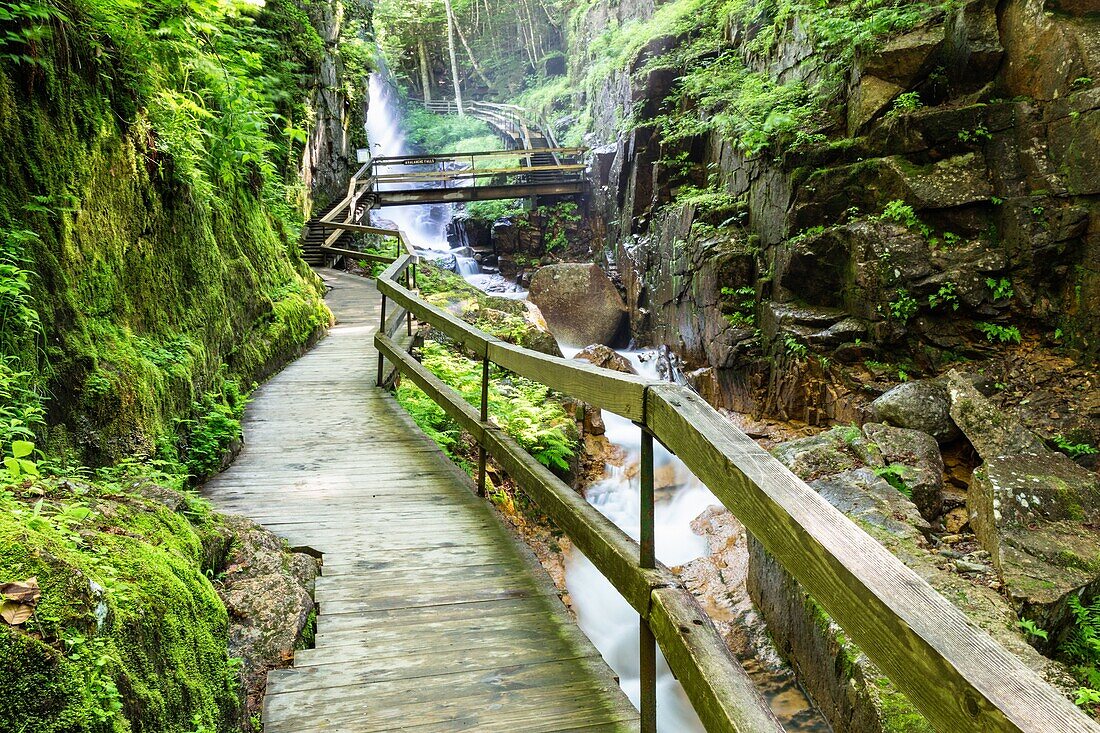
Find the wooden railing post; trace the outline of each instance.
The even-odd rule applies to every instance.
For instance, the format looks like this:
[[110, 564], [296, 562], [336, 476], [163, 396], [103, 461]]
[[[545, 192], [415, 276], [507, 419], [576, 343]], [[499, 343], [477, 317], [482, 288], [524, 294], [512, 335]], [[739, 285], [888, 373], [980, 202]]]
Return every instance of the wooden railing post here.
[[[384, 293], [381, 298], [381, 307], [379, 332], [385, 334], [386, 328], [387, 297]], [[383, 386], [384, 357], [380, 350], [378, 354], [377, 371], [377, 378], [376, 382], [379, 387]]]
[[[655, 510], [654, 487], [654, 465], [653, 436], [645, 426], [641, 426], [640, 485], [640, 566], [644, 569], [655, 569], [655, 547], [654, 514]], [[639, 616], [640, 696], [641, 733], [656, 733], [656, 640], [646, 619]]]
[[[488, 422], [488, 398], [490, 367], [490, 361], [487, 354], [483, 358], [480, 415], [480, 421], [484, 424]], [[487, 453], [484, 445], [479, 442], [479, 457], [477, 491], [480, 497], [486, 497], [486, 471]]]
[[[405, 272], [406, 288], [411, 291], [414, 287], [415, 278], [414, 269], [415, 265], [411, 265]], [[413, 315], [411, 309], [406, 309], [406, 317], [407, 335], [411, 337], [413, 332]], [[398, 242], [399, 248], [401, 243], [399, 238]]]

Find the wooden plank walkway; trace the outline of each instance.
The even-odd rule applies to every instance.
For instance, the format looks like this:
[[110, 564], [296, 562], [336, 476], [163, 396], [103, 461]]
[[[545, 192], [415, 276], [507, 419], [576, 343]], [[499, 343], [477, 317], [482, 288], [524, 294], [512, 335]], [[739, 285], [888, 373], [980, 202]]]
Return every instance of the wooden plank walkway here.
[[528, 549], [507, 530], [493, 510], [474, 495], [471, 481], [427, 439], [388, 393], [373, 386], [377, 357], [371, 341], [379, 318], [380, 299], [372, 281], [324, 269], [321, 274], [333, 288], [328, 301], [339, 322], [326, 339], [259, 389], [245, 416], [246, 447], [232, 467], [206, 485], [205, 493], [220, 510], [247, 515], [286, 538], [292, 546], [308, 546], [324, 554], [323, 574], [316, 585], [319, 610], [316, 648], [296, 653], [293, 668], [270, 673], [263, 719], [266, 733], [471, 730], [507, 733], [637, 731], [637, 714], [618, 687], [609, 668], [571, 620], [548, 577]]

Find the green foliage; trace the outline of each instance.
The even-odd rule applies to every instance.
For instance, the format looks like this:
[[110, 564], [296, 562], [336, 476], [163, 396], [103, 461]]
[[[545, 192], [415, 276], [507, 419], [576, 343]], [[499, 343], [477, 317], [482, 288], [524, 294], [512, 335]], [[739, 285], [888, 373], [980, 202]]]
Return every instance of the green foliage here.
[[889, 302], [888, 307], [891, 318], [900, 322], [905, 323], [916, 314], [919, 308], [918, 302], [906, 290], [902, 289], [897, 292], [895, 299]]
[[179, 421], [185, 432], [184, 444], [185, 464], [192, 477], [202, 478], [216, 473], [221, 466], [232, 443], [241, 438], [241, 417], [248, 400], [235, 381], [227, 380], [223, 383], [221, 392], [208, 392], [204, 394], [201, 402], [196, 402], [191, 409], [197, 418]]
[[1088, 443], [1082, 442], [1075, 442], [1060, 434], [1054, 436], [1052, 440], [1059, 451], [1063, 452], [1072, 458], [1076, 458], [1088, 455], [1095, 455], [1100, 453], [1100, 449]]
[[1018, 328], [1014, 326], [1008, 327], [986, 322], [976, 322], [974, 327], [983, 333], [989, 342], [1012, 343], [1020, 344], [1021, 340], [1021, 335]]
[[895, 100], [887, 116], [896, 117], [914, 111], [924, 106], [921, 100], [918, 92], [907, 92], [899, 95]]
[[1048, 638], [1048, 632], [1040, 628], [1030, 619], [1023, 618], [1017, 621], [1016, 626], [1024, 632], [1027, 636], [1036, 638], [1046, 641]]
[[956, 293], [956, 286], [954, 282], [948, 281], [940, 286], [937, 292], [928, 296], [928, 303], [930, 308], [935, 308], [942, 305], [946, 308], [949, 307], [956, 312], [960, 306], [960, 302]]
[[733, 309], [723, 315], [733, 327], [755, 327], [756, 323], [755, 313], [756, 297], [755, 287], [750, 286], [745, 286], [737, 288], [722, 287], [720, 292], [725, 309]]
[[980, 124], [971, 130], [959, 130], [957, 134], [958, 139], [963, 142], [972, 142], [987, 141], [992, 139], [992, 135], [984, 125]]
[[0, 493], [0, 582], [37, 579], [42, 593], [32, 617], [18, 630], [0, 623], [0, 720], [19, 722], [24, 732], [155, 730], [176, 733], [192, 730], [195, 719], [213, 729], [234, 716], [239, 700], [232, 683], [237, 670], [226, 653], [227, 614], [207, 577], [209, 549], [220, 546], [225, 532], [202, 502], [183, 495], [179, 511], [165, 506], [161, 488], [147, 495], [148, 480], [102, 485], [76, 479], [47, 478]]
[[502, 199], [498, 200], [474, 201], [465, 205], [465, 215], [470, 219], [488, 222], [492, 222], [512, 216], [523, 211], [524, 203], [523, 199]]
[[1073, 625], [1058, 649], [1059, 656], [1070, 663], [1074, 676], [1084, 685], [1078, 692], [1078, 705], [1090, 708], [1100, 703], [1100, 694], [1094, 694], [1100, 687], [1100, 597], [1093, 598], [1086, 604], [1078, 595], [1070, 594], [1068, 602], [1073, 618]]
[[[416, 150], [423, 152], [473, 152], [501, 149], [501, 143], [487, 123], [469, 115], [461, 116], [454, 114], [435, 114], [416, 104], [408, 104], [404, 118], [407, 142]], [[459, 150], [460, 144], [472, 140], [477, 141], [473, 149]]]
[[911, 229], [919, 233], [926, 239], [932, 239], [932, 227], [928, 226], [917, 216], [912, 206], [899, 199], [893, 199], [882, 210], [882, 215], [878, 218], [884, 221], [895, 221], [907, 229]]
[[876, 468], [875, 474], [883, 479], [907, 498], [912, 499], [912, 489], [907, 482], [913, 478], [913, 469], [907, 466], [900, 464], [891, 464], [884, 467]]
[[[658, 68], [685, 68], [663, 113], [643, 124], [653, 124], [667, 143], [716, 130], [750, 156], [759, 154], [779, 139], [786, 139], [792, 148], [821, 142], [824, 138], [817, 128], [825, 126], [825, 108], [842, 84], [844, 71], [858, 50], [872, 51], [886, 36], [912, 28], [934, 9], [922, 3], [899, 3], [892, 0], [865, 0], [856, 3], [822, 4], [805, 0], [679, 0], [662, 5], [648, 20], [611, 29], [595, 46], [598, 60], [590, 67], [586, 86], [590, 88], [611, 69], [631, 65], [640, 50], [653, 38], [687, 36], [687, 42], [643, 65], [640, 74]], [[786, 31], [795, 18], [811, 45], [823, 56], [822, 74], [811, 86], [796, 80], [781, 83], [755, 69], [749, 59], [762, 59], [775, 50], [780, 34]], [[729, 48], [725, 31], [732, 23], [744, 30], [740, 48]]]
[[989, 288], [993, 296], [994, 301], [1011, 299], [1014, 294], [1014, 290], [1010, 280], [1006, 278], [995, 279], [990, 277], [985, 279], [985, 283]]
[[[493, 367], [490, 377], [489, 404], [490, 418], [543, 465], [563, 470], [569, 469], [568, 459], [574, 455], [575, 426], [558, 401], [552, 398], [549, 388]], [[453, 352], [439, 342], [427, 340], [421, 349], [420, 358], [424, 366], [458, 392], [471, 404], [479, 405], [481, 397], [481, 364]], [[460, 441], [461, 433], [456, 423], [418, 387], [403, 381], [397, 389], [398, 400], [410, 413], [419, 426], [453, 458], [463, 458]]]
[[809, 347], [791, 335], [789, 335], [784, 338], [784, 346], [786, 353], [790, 355], [799, 361], [803, 360], [809, 353]]

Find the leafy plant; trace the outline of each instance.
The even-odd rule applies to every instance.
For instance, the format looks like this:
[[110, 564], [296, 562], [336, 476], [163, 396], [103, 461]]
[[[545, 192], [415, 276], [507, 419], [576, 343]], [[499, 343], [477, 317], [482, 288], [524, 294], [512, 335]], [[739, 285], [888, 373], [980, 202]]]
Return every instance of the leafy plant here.
[[985, 283], [989, 288], [995, 301], [1012, 298], [1014, 294], [1014, 290], [1010, 280], [1006, 278], [995, 279], [991, 277], [985, 279]]
[[745, 286], [737, 288], [722, 287], [720, 293], [732, 308], [732, 312], [725, 314], [724, 318], [734, 327], [747, 328], [755, 326], [755, 289], [751, 286]]
[[989, 342], [1012, 343], [1020, 344], [1021, 340], [1021, 335], [1018, 328], [1014, 326], [1008, 327], [986, 322], [976, 322], [975, 327], [984, 334]]
[[957, 311], [960, 306], [960, 302], [957, 296], [955, 283], [948, 281], [941, 285], [936, 293], [929, 295], [928, 299], [929, 307], [934, 308], [943, 305]]
[[784, 345], [786, 353], [794, 357], [795, 359], [800, 361], [808, 355], [809, 351], [808, 346], [800, 341], [795, 337], [791, 335], [787, 335], [784, 339]]
[[907, 322], [910, 318], [916, 314], [919, 308], [919, 303], [903, 289], [898, 291], [897, 296], [888, 305], [890, 314], [892, 318], [903, 323]]
[[36, 477], [40, 475], [37, 463], [30, 458], [36, 449], [34, 443], [24, 440], [13, 440], [8, 448], [10, 454], [2, 459], [10, 481], [17, 481], [25, 477]]
[[891, 117], [897, 117], [902, 114], [914, 111], [924, 106], [917, 91], [900, 94], [895, 100], [888, 114]]
[[875, 469], [875, 474], [883, 479], [902, 494], [908, 498], [912, 499], [912, 488], [908, 485], [907, 481], [911, 479], [913, 475], [913, 470], [907, 466], [899, 464], [891, 464], [886, 466]]
[[1054, 436], [1052, 439], [1058, 450], [1073, 458], [1089, 455], [1095, 455], [1100, 453], [1100, 449], [1090, 444], [1082, 442], [1078, 443], [1073, 441], [1060, 434]]
[[1048, 632], [1040, 628], [1030, 619], [1023, 618], [1017, 621], [1016, 626], [1022, 630], [1026, 635], [1035, 637], [1044, 640], [1048, 640]]
[[984, 125], [980, 124], [971, 130], [959, 130], [957, 134], [958, 139], [963, 142], [974, 142], [992, 139], [992, 135]]

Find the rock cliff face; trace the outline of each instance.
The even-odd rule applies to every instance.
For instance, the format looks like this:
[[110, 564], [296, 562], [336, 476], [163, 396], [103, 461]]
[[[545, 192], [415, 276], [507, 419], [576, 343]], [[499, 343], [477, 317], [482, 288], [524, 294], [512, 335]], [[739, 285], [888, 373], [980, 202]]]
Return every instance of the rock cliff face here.
[[310, 93], [310, 103], [313, 119], [302, 161], [302, 179], [319, 205], [338, 197], [342, 188], [346, 191], [350, 164], [355, 152], [349, 149], [348, 127], [351, 111], [341, 87], [343, 65], [339, 55], [333, 52], [340, 37], [344, 18], [344, 0], [324, 0], [307, 4], [311, 22], [325, 43], [326, 49]]
[[[869, 395], [856, 384], [881, 381], [864, 363], [895, 365], [904, 373], [937, 373], [956, 359], [988, 357], [999, 339], [1029, 338], [1049, 346], [1068, 346], [1091, 361], [1100, 353], [1100, 321], [1088, 316], [1100, 301], [1100, 184], [1092, 173], [1100, 162], [1095, 142], [1100, 135], [1100, 19], [1082, 3], [970, 0], [884, 42], [878, 51], [839, 60], [816, 48], [799, 19], [789, 19], [766, 54], [753, 41], [772, 18], [752, 24], [730, 22], [724, 44], [748, 66], [778, 82], [815, 81], [832, 64], [846, 64], [845, 78], [816, 135], [800, 144], [773, 144], [751, 154], [717, 131], [663, 146], [652, 127], [620, 125], [687, 102], [680, 97], [676, 51], [687, 41], [682, 35], [662, 36], [644, 46], [624, 69], [608, 74], [583, 96], [593, 132], [596, 205], [605, 224], [607, 265], [620, 274], [632, 314], [632, 333], [673, 346], [692, 370], [702, 393], [731, 408], [823, 423], [854, 418]], [[578, 66], [587, 59], [580, 49], [614, 25], [654, 14], [652, 3], [595, 3], [576, 18], [571, 38]], [[724, 194], [724, 208], [677, 194], [685, 182]], [[686, 182], [676, 171], [686, 160], [695, 170]]]

